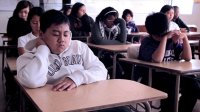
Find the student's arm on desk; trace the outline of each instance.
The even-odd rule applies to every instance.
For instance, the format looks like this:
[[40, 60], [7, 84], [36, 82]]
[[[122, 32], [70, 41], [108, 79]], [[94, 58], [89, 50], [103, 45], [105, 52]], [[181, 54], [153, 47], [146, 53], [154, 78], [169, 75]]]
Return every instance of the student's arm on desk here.
[[31, 88], [35, 88], [40, 87], [45, 85], [47, 81], [47, 79], [46, 75], [48, 71], [48, 66], [49, 62], [48, 57], [50, 52], [49, 48], [45, 45], [40, 45], [42, 46], [39, 46], [35, 54], [27, 53], [21, 56], [17, 59], [17, 78], [20, 83], [25, 86]]
[[179, 35], [182, 37], [179, 37], [183, 39], [183, 46], [182, 59], [187, 60], [185, 61], [190, 61], [192, 58], [192, 54], [190, 45], [187, 37], [186, 34], [182, 33]]
[[82, 84], [87, 84], [98, 81], [102, 80], [106, 80], [107, 74], [107, 70], [103, 64], [94, 54], [86, 44], [83, 44], [80, 49], [82, 50], [82, 57], [84, 70], [78, 70], [74, 72], [69, 76], [67, 77], [70, 77], [76, 84], [78, 86]]

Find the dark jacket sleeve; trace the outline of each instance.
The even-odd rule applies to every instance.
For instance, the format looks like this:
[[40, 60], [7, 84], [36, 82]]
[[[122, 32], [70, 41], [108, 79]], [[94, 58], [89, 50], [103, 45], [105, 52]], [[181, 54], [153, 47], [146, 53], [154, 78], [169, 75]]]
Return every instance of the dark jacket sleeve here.
[[[179, 17], [175, 22], [179, 25], [180, 28], [186, 28], [186, 29], [189, 33], [189, 28]], [[176, 22], [176, 21], [177, 21], [178, 22]]]
[[121, 31], [120, 32], [120, 33], [116, 39], [117, 40], [111, 40], [103, 39], [103, 37], [102, 37], [99, 25], [97, 22], [95, 22], [91, 30], [92, 32], [91, 38], [91, 42], [95, 44], [109, 45], [114, 44], [112, 45], [119, 44], [125, 44], [126, 42], [127, 35], [126, 34], [126, 28], [125, 21], [121, 19], [118, 20], [120, 21], [117, 20], [118, 23], [119, 22], [119, 26]]
[[31, 32], [31, 29], [29, 24], [25, 21], [21, 19], [13, 17], [9, 18], [9, 20], [7, 26], [7, 34], [11, 39], [12, 37], [12, 42], [9, 43], [16, 45], [17, 45], [17, 41], [20, 36], [26, 35], [26, 34]]
[[126, 43], [127, 37], [126, 24], [126, 23], [123, 19], [119, 18], [118, 17], [117, 21], [119, 24], [119, 26], [121, 31], [117, 38], [117, 40], [118, 40], [122, 43]]

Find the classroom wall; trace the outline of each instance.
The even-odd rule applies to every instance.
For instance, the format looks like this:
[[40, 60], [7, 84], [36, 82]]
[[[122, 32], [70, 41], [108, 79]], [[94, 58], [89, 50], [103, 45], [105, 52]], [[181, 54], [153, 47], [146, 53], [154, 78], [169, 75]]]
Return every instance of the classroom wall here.
[[[12, 12], [15, 7], [17, 3], [18, 2], [14, 2], [14, 0], [4, 0], [0, 0], [0, 33], [6, 33], [7, 22], [9, 18], [10, 17], [11, 17], [13, 12]], [[185, 24], [190, 24], [197, 25], [198, 29], [199, 32], [200, 30], [200, 21], [199, 23], [200, 18], [199, 13], [200, 15], [200, 3], [195, 3], [193, 7], [193, 11], [191, 15], [180, 15], [180, 17], [187, 23]], [[61, 9], [62, 5], [61, 2], [63, 0], [44, 0], [45, 5], [46, 9], [54, 8], [59, 9]], [[135, 13], [134, 15], [134, 19], [136, 23], [137, 24], [139, 25], [144, 24], [145, 19], [147, 15], [148, 14], [141, 14], [134, 12]], [[33, 4], [37, 6], [40, 3], [36, 0], [30, 0]], [[6, 5], [7, 9], [3, 8], [4, 6], [5, 8], [5, 4], [8, 4]], [[2, 2], [2, 1], [6, 2], [5, 3], [4, 5]]]
[[[13, 14], [13, 10], [14, 10], [19, 0], [0, 0], [0, 33], [6, 33], [6, 29], [8, 20], [12, 15]], [[62, 0], [43, 0], [44, 2], [44, 8], [45, 10], [54, 9], [60, 10], [62, 7]], [[32, 3], [33, 3], [34, 6], [39, 6], [39, 0], [28, 0]]]
[[192, 15], [180, 15], [180, 18], [182, 18], [182, 20], [186, 22], [186, 24], [198, 25], [197, 26], [199, 33], [200, 31], [200, 20], [199, 22], [200, 18], [200, 14], [199, 16], [200, 12], [200, 3], [195, 3], [193, 7]]

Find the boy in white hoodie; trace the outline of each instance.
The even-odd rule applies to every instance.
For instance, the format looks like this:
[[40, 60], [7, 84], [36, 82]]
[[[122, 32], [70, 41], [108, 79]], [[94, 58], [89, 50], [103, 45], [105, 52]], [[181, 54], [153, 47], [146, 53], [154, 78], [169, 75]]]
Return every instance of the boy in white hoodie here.
[[80, 85], [94, 82], [102, 80], [106, 80], [107, 75], [107, 71], [103, 64], [99, 60], [93, 53], [86, 44], [75, 40], [71, 40], [72, 35], [69, 27], [69, 23], [68, 18], [58, 11], [54, 10], [49, 10], [41, 16], [40, 23], [41, 34], [41, 38], [37, 38], [35, 43], [35, 47], [37, 48], [36, 52], [32, 53], [31, 52], [21, 55], [17, 60], [17, 78], [20, 83], [25, 86], [31, 88], [35, 88], [43, 86], [48, 83], [53, 85], [53, 90], [56, 91], [70, 90]]

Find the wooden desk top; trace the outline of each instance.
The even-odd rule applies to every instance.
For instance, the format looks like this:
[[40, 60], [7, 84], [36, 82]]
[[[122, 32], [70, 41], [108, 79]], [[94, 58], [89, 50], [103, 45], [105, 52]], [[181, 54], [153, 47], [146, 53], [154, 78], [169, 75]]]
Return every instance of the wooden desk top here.
[[90, 43], [87, 43], [88, 46], [91, 47], [103, 50], [114, 52], [126, 52], [128, 48], [132, 45], [134, 44], [127, 44], [113, 45], [98, 45]]
[[155, 68], [168, 71], [169, 72], [171, 72], [179, 74], [194, 74], [196, 72], [200, 72], [200, 60], [197, 60], [193, 59], [190, 61], [182, 61], [184, 60], [178, 61], [173, 61], [167, 62], [155, 63], [143, 61], [136, 59], [124, 58], [122, 58], [119, 60], [134, 64], [141, 65], [147, 67]]
[[17, 58], [15, 57], [11, 57], [13, 58], [6, 58], [6, 61], [11, 71], [17, 71], [16, 62]]
[[190, 32], [186, 33], [187, 35], [188, 36], [200, 36], [200, 32]]
[[200, 38], [200, 32], [189, 32], [187, 33], [186, 33], [188, 37], [189, 40], [199, 40]]
[[129, 34], [127, 35], [136, 36], [148, 36], [150, 35], [146, 32], [138, 32]]
[[141, 102], [150, 101], [167, 98], [167, 94], [158, 90], [152, 88], [131, 80], [114, 79], [112, 80], [107, 80], [94, 83], [86, 85], [79, 86], [79, 87], [69, 91], [56, 92], [51, 90], [52, 89], [52, 85], [47, 85], [41, 88], [33, 89], [29, 89], [22, 87], [27, 95], [32, 99], [32, 100], [39, 109], [44, 112], [50, 112], [71, 111], [89, 111], [120, 106]]
[[190, 47], [191, 46], [198, 46], [199, 44], [199, 40], [189, 40]]

